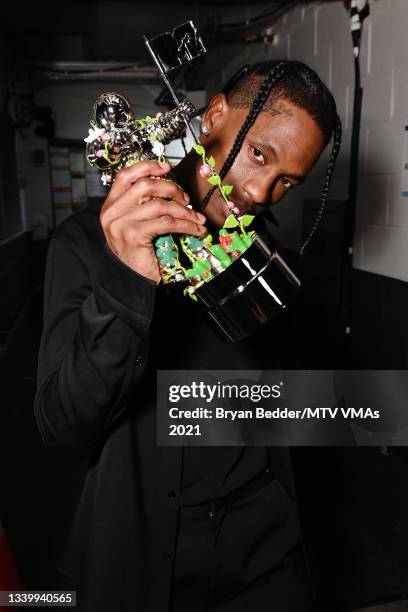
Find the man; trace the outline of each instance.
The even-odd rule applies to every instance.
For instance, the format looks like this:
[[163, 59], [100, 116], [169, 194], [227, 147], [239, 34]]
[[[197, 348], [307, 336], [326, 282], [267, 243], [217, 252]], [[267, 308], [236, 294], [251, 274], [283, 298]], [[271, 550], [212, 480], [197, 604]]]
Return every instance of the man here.
[[[61, 224], [50, 243], [44, 295], [44, 330], [40, 349], [35, 414], [44, 441], [51, 449], [88, 458], [88, 471], [62, 570], [71, 577], [80, 610], [106, 612], [138, 610], [156, 612], [273, 610], [277, 612], [313, 610], [312, 591], [305, 567], [288, 449], [257, 447], [156, 447], [156, 369], [247, 369], [265, 367], [259, 335], [237, 344], [224, 344], [201, 321], [196, 304], [163, 290], [152, 241], [170, 232], [201, 236], [205, 230], [222, 225], [228, 212], [218, 192], [210, 189], [199, 171], [200, 159], [193, 151], [171, 172], [180, 187], [162, 180], [171, 166], [147, 160], [119, 172], [99, 214], [83, 211]], [[282, 61], [257, 64], [240, 71], [221, 93], [212, 98], [203, 116], [201, 142], [216, 160], [220, 175], [234, 186], [232, 198], [239, 211], [259, 214], [304, 180], [333, 134], [334, 142], [321, 200], [324, 204], [340, 142], [341, 130], [333, 97], [314, 72], [299, 62]]]

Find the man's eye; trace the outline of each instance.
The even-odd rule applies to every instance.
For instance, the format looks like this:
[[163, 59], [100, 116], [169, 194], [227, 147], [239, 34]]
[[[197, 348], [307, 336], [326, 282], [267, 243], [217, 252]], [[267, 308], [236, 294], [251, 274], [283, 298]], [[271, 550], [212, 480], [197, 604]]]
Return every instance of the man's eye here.
[[289, 188], [293, 187], [292, 183], [287, 179], [283, 177], [282, 179], [281, 177], [281, 183], [285, 189], [286, 190], [291, 189]]
[[262, 151], [255, 147], [251, 147], [252, 151], [252, 154], [256, 160], [257, 161], [264, 163], [265, 163], [265, 158], [263, 153], [262, 152]]

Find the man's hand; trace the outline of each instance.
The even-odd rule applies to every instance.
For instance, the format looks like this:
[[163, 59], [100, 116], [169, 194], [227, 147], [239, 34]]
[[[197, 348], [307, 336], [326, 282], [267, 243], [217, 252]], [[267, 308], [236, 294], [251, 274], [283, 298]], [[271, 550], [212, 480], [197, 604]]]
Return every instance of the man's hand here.
[[108, 245], [114, 254], [129, 267], [144, 276], [158, 283], [160, 282], [160, 272], [152, 241], [158, 236], [174, 232], [199, 236], [205, 232], [205, 216], [187, 207], [190, 200], [189, 196], [173, 183], [161, 179], [170, 169], [170, 164], [151, 161], [142, 161], [134, 165], [119, 171], [100, 212], [100, 220]]

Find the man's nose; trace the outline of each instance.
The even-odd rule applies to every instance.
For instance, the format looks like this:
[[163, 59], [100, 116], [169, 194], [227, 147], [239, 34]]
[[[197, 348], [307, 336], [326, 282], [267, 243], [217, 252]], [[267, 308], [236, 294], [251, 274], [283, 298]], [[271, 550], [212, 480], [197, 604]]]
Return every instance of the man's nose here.
[[253, 204], [261, 206], [270, 206], [273, 202], [273, 193], [275, 185], [276, 185], [277, 177], [269, 175], [268, 176], [264, 175], [264, 176], [257, 175], [250, 178], [244, 183], [244, 189], [251, 200]]

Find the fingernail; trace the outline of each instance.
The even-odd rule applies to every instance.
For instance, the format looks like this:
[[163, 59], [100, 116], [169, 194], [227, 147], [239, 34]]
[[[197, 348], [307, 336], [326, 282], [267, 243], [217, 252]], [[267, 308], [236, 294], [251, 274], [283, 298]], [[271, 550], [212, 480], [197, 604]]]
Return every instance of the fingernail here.
[[166, 168], [170, 166], [171, 165], [167, 162], [165, 162], [159, 161], [158, 163], [162, 168]]
[[185, 201], [188, 202], [190, 201], [190, 198], [188, 194], [184, 192], [184, 196], [183, 196]]
[[201, 225], [202, 224], [206, 222], [206, 218], [205, 215], [202, 214], [197, 212], [196, 214], [197, 218]]

